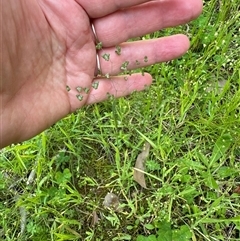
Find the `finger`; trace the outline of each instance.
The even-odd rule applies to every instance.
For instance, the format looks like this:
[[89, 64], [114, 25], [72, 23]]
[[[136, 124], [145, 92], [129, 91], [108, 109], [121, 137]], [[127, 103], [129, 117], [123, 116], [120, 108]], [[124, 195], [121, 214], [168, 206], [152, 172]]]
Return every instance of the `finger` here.
[[168, 27], [170, 27], [186, 23], [193, 19], [199, 15], [202, 9], [202, 4], [200, 0], [174, 0], [162, 1], [153, 1], [134, 7], [122, 10], [99, 19], [93, 21], [95, 27], [98, 38], [103, 44], [103, 46], [108, 47], [118, 44], [127, 40], [134, 37], [140, 36]]
[[184, 35], [177, 35], [150, 40], [144, 41], [129, 42], [125, 43], [113, 48], [105, 48], [98, 52], [99, 57], [100, 61], [101, 71], [102, 75], [116, 75], [127, 70], [131, 70], [151, 65], [160, 62], [168, 61], [179, 57], [183, 55], [188, 49], [190, 44], [188, 38]]
[[77, 1], [85, 10], [91, 18], [97, 18], [108, 15], [108, 14], [112, 13], [121, 9], [130, 7], [143, 3], [150, 1], [152, 0], [130, 0], [132, 1], [126, 0], [118, 0], [114, 1], [104, 0], [87, 0], [89, 1], [83, 0], [77, 0]]
[[152, 83], [152, 79], [151, 75], [147, 74], [141, 75], [143, 74], [134, 74], [130, 76], [122, 76], [112, 77], [109, 79], [104, 78], [102, 79], [96, 79], [95, 82], [98, 82], [98, 88], [96, 89], [92, 88], [88, 98], [86, 104], [89, 104], [98, 103], [108, 99], [110, 97], [108, 96], [113, 96], [117, 98], [131, 94], [134, 91], [139, 91], [143, 90]]

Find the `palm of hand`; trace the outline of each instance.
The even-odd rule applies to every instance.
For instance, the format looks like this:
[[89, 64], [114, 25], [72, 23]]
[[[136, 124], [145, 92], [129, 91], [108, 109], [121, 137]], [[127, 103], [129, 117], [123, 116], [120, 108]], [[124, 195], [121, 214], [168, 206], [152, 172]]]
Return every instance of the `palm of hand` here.
[[[79, 86], [90, 89], [92, 83], [96, 61], [96, 54], [95, 45], [91, 30], [88, 16], [82, 8], [74, 1], [61, 1], [60, 5], [58, 1], [53, 1], [47, 5], [42, 4], [43, 13], [38, 4], [31, 1], [29, 2], [24, 14], [28, 19], [21, 18], [25, 26], [16, 26], [19, 44], [23, 41], [27, 41], [26, 48], [19, 52], [19, 61], [16, 59], [13, 65], [17, 67], [21, 64], [20, 70], [14, 72], [14, 67], [11, 80], [4, 86], [7, 91], [2, 100], [9, 105], [5, 113], [7, 117], [9, 115], [8, 111], [16, 110], [11, 115], [12, 119], [5, 118], [3, 113], [3, 121], [11, 122], [11, 133], [14, 127], [21, 137], [27, 138], [41, 131], [72, 111], [83, 106], [86, 103], [89, 93], [84, 92], [82, 102], [76, 96], [77, 91], [73, 91], [67, 92], [66, 86], [76, 87]], [[11, 107], [18, 106], [17, 110]], [[43, 113], [48, 114], [47, 118]], [[38, 41], [34, 41], [35, 37]], [[31, 74], [29, 77], [29, 69]], [[11, 88], [6, 87], [11, 86]]]
[[[77, 93], [76, 88], [80, 87], [87, 90], [90, 89], [94, 77], [94, 73], [96, 62], [96, 52], [94, 38], [91, 30], [89, 17], [79, 4], [74, 1], [61, 1], [60, 5], [58, 1], [49, 1], [47, 5], [42, 4], [42, 8], [45, 15], [43, 22], [45, 21], [46, 27], [42, 32], [48, 40], [43, 48], [50, 50], [48, 54], [52, 60], [49, 66], [47, 66], [47, 78], [45, 78], [45, 88], [40, 91], [44, 96], [45, 101], [50, 98], [50, 101], [59, 103], [60, 108], [68, 103], [70, 108], [66, 108], [64, 115], [81, 107], [86, 103], [88, 96], [90, 92], [86, 91], [80, 95], [83, 97], [81, 103], [76, 97]], [[67, 92], [66, 87], [75, 88], [75, 91]], [[51, 96], [47, 91], [52, 91]], [[57, 108], [55, 104], [53, 108]]]
[[[105, 51], [111, 54], [111, 61], [105, 61], [101, 59], [101, 69], [104, 74], [116, 75], [120, 72], [121, 66], [125, 61], [129, 61], [129, 69], [141, 67], [159, 62], [168, 61], [184, 54], [189, 49], [189, 41], [186, 36], [178, 35], [152, 40], [121, 44], [122, 51], [119, 57], [115, 52], [115, 46], [133, 37], [141, 36], [160, 29], [185, 23], [199, 15], [202, 5], [201, 0], [177, 0], [161, 1], [138, 0], [126, 1], [118, 0], [106, 2], [101, 0], [34, 0], [30, 1], [22, 0], [9, 0], [3, 2], [2, 13], [2, 19], [7, 19], [3, 25], [2, 48], [1, 56], [4, 61], [4, 67], [1, 71], [2, 75], [0, 90], [1, 105], [0, 114], [1, 121], [0, 130], [0, 147], [15, 142], [26, 140], [39, 133], [69, 113], [85, 105], [102, 101], [107, 98], [107, 92], [117, 97], [129, 94], [134, 90], [142, 90], [147, 85], [151, 85], [152, 77], [148, 74], [143, 75], [139, 74], [130, 75], [127, 82], [124, 77], [98, 78], [99, 84], [97, 89], [93, 88], [94, 76], [96, 61], [96, 53], [95, 42], [90, 23], [89, 14], [94, 20], [94, 24], [97, 29], [98, 36], [103, 43], [104, 49], [98, 52], [100, 57]], [[147, 63], [143, 60], [145, 55], [149, 57]], [[140, 60], [140, 65], [136, 66], [137, 60]], [[140, 21], [136, 24], [136, 19]], [[71, 89], [67, 92], [67, 87]]]

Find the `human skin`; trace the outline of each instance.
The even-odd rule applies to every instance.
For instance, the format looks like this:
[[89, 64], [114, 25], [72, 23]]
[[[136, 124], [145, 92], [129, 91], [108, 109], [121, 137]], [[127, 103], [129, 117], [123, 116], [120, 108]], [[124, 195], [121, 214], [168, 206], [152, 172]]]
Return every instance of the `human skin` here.
[[[26, 140], [36, 135], [70, 113], [84, 106], [106, 100], [109, 94], [119, 97], [127, 95], [134, 91], [140, 91], [151, 84], [153, 78], [148, 74], [132, 74], [126, 81], [123, 76], [117, 76], [121, 71], [121, 64], [129, 60], [129, 69], [140, 67], [177, 58], [184, 54], [190, 46], [188, 38], [182, 34], [147, 41], [125, 42], [130, 38], [144, 35], [164, 28], [186, 23], [198, 16], [202, 10], [202, 0], [158, 0], [154, 1], [138, 0], [33, 0], [2, 0], [0, 7], [1, 14], [0, 25], [1, 29], [0, 70], [1, 75], [0, 90], [0, 147]], [[108, 74], [112, 77], [108, 79], [102, 77], [95, 78], [94, 74], [96, 67], [96, 52], [95, 41], [90, 22], [94, 24], [97, 36], [104, 46], [99, 52], [102, 74]], [[90, 89], [88, 93], [81, 92], [82, 101], [75, 97], [80, 93], [76, 90], [77, 86]], [[106, 53], [110, 54], [110, 61], [106, 61], [100, 56]], [[117, 44], [121, 46], [121, 56], [115, 53]], [[98, 89], [92, 88], [92, 82], [99, 82]], [[149, 58], [147, 62], [143, 61], [145, 56]], [[71, 87], [70, 91], [66, 91], [66, 86]], [[136, 66], [136, 60], [139, 60], [140, 65]]]

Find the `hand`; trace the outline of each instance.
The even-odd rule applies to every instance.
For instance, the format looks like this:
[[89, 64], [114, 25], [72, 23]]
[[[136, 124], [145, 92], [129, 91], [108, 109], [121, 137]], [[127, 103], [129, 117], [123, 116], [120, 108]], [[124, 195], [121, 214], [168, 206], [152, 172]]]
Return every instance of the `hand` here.
[[[71, 112], [86, 105], [107, 100], [108, 93], [117, 97], [128, 95], [134, 90], [140, 91], [151, 84], [152, 79], [149, 74], [136, 74], [129, 76], [127, 81], [123, 76], [115, 76], [121, 72], [121, 66], [125, 61], [129, 61], [128, 70], [176, 58], [185, 53], [189, 47], [189, 39], [183, 35], [177, 35], [153, 40], [123, 43], [128, 39], [139, 36], [167, 27], [185, 23], [198, 16], [202, 9], [202, 0], [158, 0], [154, 1], [140, 0], [111, 0], [107, 1], [99, 0], [2, 0], [2, 16], [1, 23], [2, 29], [1, 52], [1, 72], [2, 76], [0, 90], [1, 105], [0, 116], [1, 123], [0, 128], [0, 147], [28, 139], [39, 133]], [[111, 75], [110, 80], [103, 77], [94, 78], [94, 74], [96, 67], [96, 44], [92, 30], [91, 23], [95, 26], [96, 34], [103, 47], [98, 54], [103, 75]], [[117, 44], [121, 46], [121, 56], [115, 53]], [[105, 53], [110, 54], [110, 60], [106, 61], [101, 56]], [[143, 61], [145, 55], [148, 59], [147, 63]], [[140, 66], [136, 66], [136, 60], [139, 60]]]

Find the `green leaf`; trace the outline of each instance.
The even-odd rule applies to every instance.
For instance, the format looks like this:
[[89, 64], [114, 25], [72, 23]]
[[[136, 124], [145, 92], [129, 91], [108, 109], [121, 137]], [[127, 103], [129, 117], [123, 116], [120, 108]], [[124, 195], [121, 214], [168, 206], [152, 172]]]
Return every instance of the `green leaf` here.
[[158, 229], [159, 227], [158, 234], [158, 240], [161, 241], [172, 241], [172, 231], [170, 222], [164, 221], [160, 223], [159, 222]]
[[229, 148], [232, 142], [232, 138], [230, 134], [225, 134], [221, 136], [217, 139], [217, 140], [214, 146], [214, 147], [210, 161], [210, 166], [221, 158], [226, 152]]
[[58, 238], [60, 239], [58, 240], [65, 241], [76, 240], [76, 236], [75, 235], [67, 234], [54, 233], [54, 235]]
[[232, 222], [238, 222], [239, 224], [240, 220], [240, 216], [235, 216], [237, 217], [229, 218], [219, 218], [221, 219], [207, 218], [202, 220], [201, 223], [216, 223], [229, 222], [227, 223]]
[[146, 241], [147, 239], [148, 238], [142, 235], [139, 235], [136, 240], [137, 241]]
[[191, 239], [192, 235], [191, 231], [188, 226], [184, 225], [182, 226], [180, 226], [182, 227], [178, 230], [173, 231], [173, 234], [172, 241], [189, 241]]
[[155, 235], [150, 235], [149, 237], [148, 235], [147, 241], [158, 241], [158, 240]]
[[123, 234], [123, 235], [119, 237], [119, 236], [112, 239], [112, 241], [113, 241], [126, 240], [124, 241], [128, 240], [132, 240], [132, 236], [127, 234]]
[[[189, 168], [192, 168], [197, 170], [201, 169], [199, 170], [204, 170], [205, 168], [205, 166], [201, 164], [201, 163], [197, 161], [193, 161], [187, 158], [181, 158], [183, 159], [178, 159]], [[201, 155], [201, 153], [196, 153], [197, 155]]]
[[210, 172], [201, 172], [201, 175], [204, 179], [206, 187], [207, 186], [210, 188], [214, 189], [218, 189], [218, 185], [214, 178]]
[[157, 239], [155, 235], [151, 235], [147, 237], [142, 235], [140, 235], [138, 236], [136, 241], [159, 241], [159, 239]]
[[69, 169], [68, 168], [64, 169], [64, 173], [63, 171], [64, 177], [65, 179], [70, 180], [70, 179], [72, 176], [72, 175]]
[[67, 168], [65, 169], [64, 169], [63, 173], [61, 172], [57, 172], [55, 177], [58, 184], [64, 184], [68, 182], [68, 180], [69, 182], [72, 175], [69, 169]]
[[206, 185], [211, 188], [214, 189], [218, 189], [219, 188], [217, 183], [211, 174], [209, 173], [207, 178], [206, 181]]
[[154, 225], [150, 224], [145, 224], [144, 227], [149, 230], [151, 230], [155, 229]]
[[233, 177], [236, 175], [238, 175], [238, 170], [236, 168], [226, 167], [228, 166], [223, 166], [219, 168], [218, 171], [217, 171], [220, 178]]

